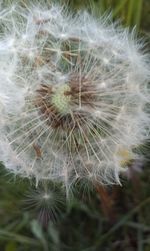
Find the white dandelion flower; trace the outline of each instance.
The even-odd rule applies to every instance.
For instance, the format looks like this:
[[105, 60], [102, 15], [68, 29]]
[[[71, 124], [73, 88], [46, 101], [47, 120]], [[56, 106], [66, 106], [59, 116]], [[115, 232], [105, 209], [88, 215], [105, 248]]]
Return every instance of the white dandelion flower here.
[[86, 12], [80, 12], [75, 15], [69, 14], [65, 8], [53, 4], [49, 5], [31, 4], [25, 7], [17, 4], [6, 9], [2, 8], [0, 12], [1, 27], [0, 46], [0, 104], [1, 110], [0, 137], [0, 158], [9, 170], [24, 177], [35, 177], [37, 182], [43, 180], [52, 180], [61, 182], [68, 187], [77, 180], [83, 178], [104, 184], [120, 183], [119, 175], [128, 165], [129, 160], [140, 158], [135, 149], [147, 139], [148, 135], [147, 130], [149, 121], [149, 117], [145, 110], [145, 106], [149, 100], [148, 81], [150, 73], [148, 67], [148, 56], [141, 53], [142, 43], [137, 41], [128, 31], [107, 22], [107, 16], [96, 20]]

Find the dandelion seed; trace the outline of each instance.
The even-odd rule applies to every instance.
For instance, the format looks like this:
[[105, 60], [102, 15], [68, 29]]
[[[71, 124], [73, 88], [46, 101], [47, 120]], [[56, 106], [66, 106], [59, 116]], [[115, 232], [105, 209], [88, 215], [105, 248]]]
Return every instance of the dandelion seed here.
[[[3, 8], [0, 12], [1, 25], [0, 50], [0, 110], [1, 114], [0, 133], [0, 151], [1, 159], [9, 170], [24, 177], [30, 178], [35, 177], [37, 182], [48, 180], [60, 182], [65, 185], [68, 192], [72, 184], [83, 178], [89, 181], [104, 184], [120, 183], [119, 174], [127, 168], [131, 159], [140, 159], [140, 155], [134, 150], [148, 138], [147, 129], [150, 121], [148, 114], [144, 109], [149, 100], [148, 83], [150, 74], [148, 56], [141, 52], [143, 45], [125, 30], [110, 23], [109, 16], [95, 19], [85, 12], [72, 15], [63, 7], [53, 4], [29, 4], [26, 8], [18, 4], [13, 7]], [[49, 195], [45, 194], [42, 199], [49, 200]]]
[[51, 183], [46, 183], [48, 184], [40, 184], [38, 188], [31, 188], [26, 195], [26, 197], [24, 201], [25, 209], [29, 210], [34, 213], [37, 213], [39, 222], [44, 226], [42, 227], [47, 227], [49, 222], [52, 221], [56, 221], [58, 217], [59, 212], [63, 210], [65, 205], [64, 204], [64, 194], [55, 186]]

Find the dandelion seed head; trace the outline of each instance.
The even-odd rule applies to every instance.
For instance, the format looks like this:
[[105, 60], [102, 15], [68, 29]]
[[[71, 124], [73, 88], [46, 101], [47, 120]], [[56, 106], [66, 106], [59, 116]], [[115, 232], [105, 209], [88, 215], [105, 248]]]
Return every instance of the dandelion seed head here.
[[38, 188], [32, 187], [26, 194], [24, 202], [25, 209], [31, 210], [30, 211], [38, 214], [38, 218], [43, 227], [47, 227], [50, 220], [51, 221], [56, 221], [58, 217], [59, 212], [65, 207], [64, 202], [65, 196], [63, 192], [58, 189], [55, 185], [51, 183], [47, 183], [46, 185], [44, 184], [40, 184]]
[[[142, 42], [137, 40], [132, 33], [112, 23], [109, 16], [96, 19], [86, 12], [80, 12], [73, 15], [64, 7], [54, 4], [42, 4], [32, 3], [25, 7], [17, 3], [14, 8], [10, 7], [3, 7], [0, 12], [1, 25], [2, 33], [0, 37], [0, 110], [1, 114], [0, 133], [0, 147], [1, 159], [9, 170], [24, 177], [30, 178], [35, 177], [38, 184], [41, 180], [51, 180], [63, 183], [69, 189], [76, 180], [84, 178], [93, 182], [108, 184], [120, 183], [119, 175], [122, 171], [126, 170], [131, 159], [141, 159], [136, 150], [148, 137], [147, 130], [150, 118], [145, 108], [149, 100], [148, 82], [150, 74], [149, 67], [149, 59], [147, 55], [142, 53]], [[50, 195], [44, 194], [46, 200]]]

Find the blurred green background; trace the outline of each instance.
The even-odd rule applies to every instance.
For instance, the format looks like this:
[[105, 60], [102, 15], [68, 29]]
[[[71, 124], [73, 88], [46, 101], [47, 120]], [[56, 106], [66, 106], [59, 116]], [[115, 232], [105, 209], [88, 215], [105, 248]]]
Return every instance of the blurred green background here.
[[[42, 188], [36, 189], [31, 181], [12, 176], [6, 172], [2, 165], [0, 168], [0, 251], [84, 251], [150, 251], [150, 185], [150, 178], [149, 161], [144, 164], [138, 163], [130, 169], [130, 178], [122, 180], [123, 187], [116, 186], [105, 189], [101, 187], [95, 189], [88, 184], [79, 184], [75, 187], [69, 200], [66, 203], [65, 196], [58, 185], [50, 184], [46, 186], [48, 196], [48, 200], [44, 198], [45, 193]], [[114, 20], [119, 18], [122, 25], [132, 28], [136, 26], [139, 36], [143, 36], [146, 42], [146, 46], [149, 51], [150, 33], [150, 0], [71, 0], [62, 0], [63, 3], [68, 5], [74, 11], [85, 8], [94, 15], [98, 16], [102, 14], [106, 11], [111, 12]], [[148, 157], [149, 148], [147, 144], [143, 150], [146, 157]]]

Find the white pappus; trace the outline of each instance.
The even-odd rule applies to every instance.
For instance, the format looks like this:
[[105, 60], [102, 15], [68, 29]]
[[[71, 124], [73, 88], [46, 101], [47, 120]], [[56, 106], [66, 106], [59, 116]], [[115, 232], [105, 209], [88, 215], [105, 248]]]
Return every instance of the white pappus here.
[[23, 5], [15, 4], [7, 8], [1, 7], [0, 16], [1, 28], [0, 39], [0, 111], [1, 115], [0, 130], [0, 158], [6, 167], [15, 174], [30, 178], [35, 177], [37, 182], [43, 180], [52, 180], [61, 182], [68, 188], [77, 180], [83, 178], [103, 184], [109, 184], [120, 183], [119, 174], [127, 168], [130, 161], [141, 157], [136, 152], [137, 147], [148, 139], [148, 132], [149, 116], [146, 110], [146, 105], [149, 101], [148, 82], [150, 72], [148, 66], [148, 57], [141, 52], [143, 45], [134, 38], [134, 32], [130, 33], [126, 30], [110, 22], [108, 16], [96, 19], [86, 12], [79, 12], [74, 15], [69, 13], [66, 8], [55, 4], [36, 4]]

